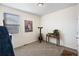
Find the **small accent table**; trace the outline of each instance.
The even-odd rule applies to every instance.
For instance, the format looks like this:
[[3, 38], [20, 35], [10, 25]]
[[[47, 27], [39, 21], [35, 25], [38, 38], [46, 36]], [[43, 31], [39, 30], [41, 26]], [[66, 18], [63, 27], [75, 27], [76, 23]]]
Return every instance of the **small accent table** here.
[[56, 38], [56, 45], [59, 46], [60, 44], [60, 36], [56, 36], [52, 34], [46, 34], [46, 42], [49, 42], [51, 36], [51, 38]]

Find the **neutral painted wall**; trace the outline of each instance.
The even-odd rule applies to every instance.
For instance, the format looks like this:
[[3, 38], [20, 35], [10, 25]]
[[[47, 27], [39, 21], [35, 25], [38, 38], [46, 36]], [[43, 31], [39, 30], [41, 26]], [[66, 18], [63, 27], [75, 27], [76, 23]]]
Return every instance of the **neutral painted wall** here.
[[[39, 26], [40, 22], [40, 17], [32, 14], [27, 13], [14, 9], [4, 6], [1, 6], [0, 4], [0, 26], [3, 26], [3, 22], [4, 16], [3, 18], [3, 13], [11, 13], [17, 15], [19, 15], [20, 19], [19, 18], [20, 25], [19, 29], [19, 33], [15, 34], [12, 35], [13, 40], [12, 38], [12, 40], [14, 48], [21, 46], [25, 44], [27, 44], [33, 42], [37, 40], [38, 35], [39, 31], [38, 33], [38, 28], [37, 27]], [[25, 32], [24, 29], [24, 20], [29, 20], [33, 21], [33, 32]]]
[[[41, 17], [41, 20], [40, 17], [32, 14], [27, 13], [14, 9], [3, 6], [0, 5], [0, 26], [3, 26], [3, 18], [4, 20], [3, 13], [5, 12], [15, 14], [20, 16], [20, 20], [18, 21], [20, 21], [20, 25], [19, 30], [20, 30], [18, 34], [13, 34], [12, 37], [13, 35], [12, 39], [13, 38], [12, 40], [14, 48], [17, 47], [21, 46], [25, 44], [27, 44], [33, 42], [37, 40], [38, 35], [39, 31], [38, 33], [38, 28], [37, 28], [40, 24], [40, 19], [41, 21], [41, 26], [43, 26], [42, 32], [44, 36], [44, 40], [45, 39], [46, 33], [51, 32], [53, 32], [54, 29], [59, 29], [61, 34], [61, 45], [69, 47], [75, 49], [77, 49], [77, 42], [76, 38], [77, 34], [77, 8], [76, 7], [78, 6], [75, 6], [67, 8], [54, 12]], [[33, 32], [27, 32], [29, 33], [24, 32], [24, 20], [32, 20], [33, 22]], [[52, 40], [52, 37], [50, 41], [54, 43], [56, 43], [56, 39], [53, 38]]]
[[[77, 20], [77, 6], [71, 6], [73, 7], [66, 8], [52, 13], [42, 16], [41, 20], [41, 24], [43, 24], [40, 26], [43, 26], [42, 32], [44, 36], [44, 39], [46, 39], [46, 34], [52, 32], [53, 32], [54, 29], [59, 29], [61, 34], [61, 40], [60, 38], [61, 42], [60, 40], [61, 43], [59, 44], [73, 49], [77, 49], [77, 38], [76, 40], [77, 34], [77, 23], [78, 25]], [[56, 39], [52, 38], [51, 37], [50, 42], [55, 43], [56, 43]]]
[[79, 54], [79, 3], [78, 5], [78, 56]]

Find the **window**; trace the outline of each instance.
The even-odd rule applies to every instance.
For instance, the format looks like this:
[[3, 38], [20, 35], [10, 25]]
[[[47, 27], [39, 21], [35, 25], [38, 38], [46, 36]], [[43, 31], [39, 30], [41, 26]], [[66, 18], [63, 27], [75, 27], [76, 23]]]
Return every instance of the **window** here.
[[19, 16], [17, 15], [12, 14], [8, 13], [4, 13], [4, 22], [3, 20], [4, 26], [9, 30], [7, 31], [11, 34], [15, 34], [19, 32]]

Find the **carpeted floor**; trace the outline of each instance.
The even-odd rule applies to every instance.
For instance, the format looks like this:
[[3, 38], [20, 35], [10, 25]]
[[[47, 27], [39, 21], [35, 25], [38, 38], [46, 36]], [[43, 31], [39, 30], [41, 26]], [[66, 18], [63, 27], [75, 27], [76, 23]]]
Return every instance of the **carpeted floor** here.
[[[69, 50], [70, 49], [58, 46], [55, 45], [50, 43], [43, 42], [41, 43], [37, 42], [33, 42], [33, 43], [28, 44], [24, 46], [14, 49], [15, 51], [15, 55], [18, 56], [61, 56], [62, 52], [63, 54], [64, 49]], [[76, 51], [70, 50], [72, 51], [74, 52]]]

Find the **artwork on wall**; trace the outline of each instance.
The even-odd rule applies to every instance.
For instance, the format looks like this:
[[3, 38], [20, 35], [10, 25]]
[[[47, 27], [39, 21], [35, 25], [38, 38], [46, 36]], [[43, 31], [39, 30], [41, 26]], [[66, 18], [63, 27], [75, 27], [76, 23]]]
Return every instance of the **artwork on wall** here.
[[14, 14], [8, 13], [4, 13], [4, 18], [3, 22], [5, 27], [7, 28], [9, 33], [11, 34], [15, 34], [19, 32], [19, 16]]
[[32, 32], [33, 30], [33, 25], [32, 21], [26, 20], [24, 20], [25, 24], [25, 32]]

